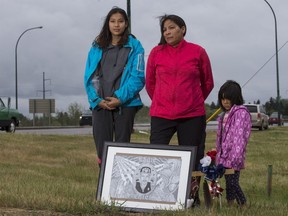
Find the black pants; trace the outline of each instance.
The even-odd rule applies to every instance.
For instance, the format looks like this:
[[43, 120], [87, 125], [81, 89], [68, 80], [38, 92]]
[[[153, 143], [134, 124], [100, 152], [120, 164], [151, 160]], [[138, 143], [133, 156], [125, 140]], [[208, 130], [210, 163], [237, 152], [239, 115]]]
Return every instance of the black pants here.
[[236, 199], [237, 203], [240, 205], [242, 205], [246, 203], [246, 198], [240, 186], [239, 181], [240, 175], [240, 171], [235, 171], [235, 174], [227, 175], [225, 175], [226, 185], [226, 197], [227, 201], [231, 201]]
[[199, 116], [199, 117], [171, 120], [155, 117], [151, 117], [151, 129], [150, 144], [169, 144], [172, 137], [177, 131], [177, 136], [179, 145], [186, 146], [197, 146], [197, 153], [196, 158], [195, 169], [197, 169], [200, 163], [200, 159], [202, 159], [204, 155], [205, 148], [206, 126], [206, 116]]
[[133, 131], [133, 127], [135, 115], [139, 107], [126, 107], [111, 111], [102, 109], [98, 110], [93, 110], [92, 113], [93, 135], [97, 153], [98, 157], [101, 162], [103, 152], [104, 142], [107, 141], [114, 142], [112, 141], [119, 142], [130, 142], [131, 135]]

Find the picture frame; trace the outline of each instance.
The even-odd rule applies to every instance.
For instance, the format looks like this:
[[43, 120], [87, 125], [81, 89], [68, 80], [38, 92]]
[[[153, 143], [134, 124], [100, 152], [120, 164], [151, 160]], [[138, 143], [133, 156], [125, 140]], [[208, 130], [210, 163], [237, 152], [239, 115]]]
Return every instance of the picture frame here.
[[101, 166], [96, 195], [96, 199], [107, 205], [120, 207], [127, 211], [139, 212], [159, 210], [180, 210], [187, 208], [187, 199], [189, 198], [192, 170], [195, 165], [197, 146], [185, 146], [162, 145], [134, 143], [127, 143], [105, 142], [103, 152]]

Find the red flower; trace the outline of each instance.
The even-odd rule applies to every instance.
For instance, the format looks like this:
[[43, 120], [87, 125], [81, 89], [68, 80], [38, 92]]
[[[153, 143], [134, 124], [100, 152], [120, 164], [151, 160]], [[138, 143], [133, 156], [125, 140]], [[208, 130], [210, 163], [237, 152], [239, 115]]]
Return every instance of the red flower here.
[[207, 152], [206, 155], [211, 157], [211, 159], [214, 163], [216, 156], [217, 152], [214, 148], [213, 150]]

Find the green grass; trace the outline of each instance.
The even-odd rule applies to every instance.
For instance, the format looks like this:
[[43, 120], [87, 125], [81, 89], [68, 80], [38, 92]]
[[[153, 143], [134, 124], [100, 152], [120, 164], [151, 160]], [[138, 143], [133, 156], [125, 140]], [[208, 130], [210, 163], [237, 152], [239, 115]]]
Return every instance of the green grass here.
[[[53, 135], [9, 134], [1, 132], [0, 147], [0, 215], [127, 215], [207, 215], [285, 215], [288, 210], [287, 202], [288, 198], [287, 186], [288, 182], [288, 161], [287, 157], [288, 151], [288, 127], [274, 127], [266, 131], [253, 130], [247, 150], [246, 169], [241, 172], [240, 183], [247, 197], [249, 207], [244, 209], [228, 208], [225, 201], [225, 192], [222, 198], [222, 209], [214, 199], [214, 205], [208, 212], [203, 205], [199, 208], [182, 211], [166, 211], [155, 213], [130, 213], [122, 211], [118, 208], [104, 205], [96, 201], [95, 197], [98, 177], [98, 168], [94, 143], [92, 136], [81, 136]], [[267, 194], [267, 174], [268, 165], [273, 165], [272, 188], [271, 198]], [[149, 135], [134, 133], [132, 137], [132, 142], [143, 143], [148, 143]], [[207, 133], [206, 147], [207, 151], [214, 147], [216, 134], [212, 132]], [[220, 185], [225, 188], [224, 179], [220, 179]], [[171, 144], [176, 144], [175, 136]], [[200, 193], [202, 204], [203, 198]]]

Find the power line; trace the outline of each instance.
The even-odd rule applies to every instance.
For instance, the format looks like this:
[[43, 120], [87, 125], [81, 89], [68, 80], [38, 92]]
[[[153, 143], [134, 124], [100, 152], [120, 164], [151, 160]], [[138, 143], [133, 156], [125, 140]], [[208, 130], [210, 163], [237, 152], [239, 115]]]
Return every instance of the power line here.
[[[242, 88], [258, 74], [263, 68], [276, 54], [276, 53], [270, 57], [258, 70], [254, 73], [250, 79], [248, 79], [248, 81], [242, 85]], [[220, 113], [222, 109], [221, 108], [221, 107], [217, 109], [206, 121], [207, 124], [212, 119], [216, 116], [216, 115]], [[278, 49], [278, 53], [288, 42], [288, 41], [287, 41]]]
[[[259, 69], [253, 74], [251, 78], [249, 78], [247, 82], [242, 85], [242, 88], [247, 84], [251, 81], [249, 80], [252, 80], [264, 67], [276, 54], [276, 53], [272, 55]], [[287, 41], [278, 49], [278, 53], [288, 42], [288, 41]]]

